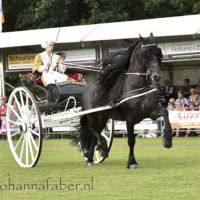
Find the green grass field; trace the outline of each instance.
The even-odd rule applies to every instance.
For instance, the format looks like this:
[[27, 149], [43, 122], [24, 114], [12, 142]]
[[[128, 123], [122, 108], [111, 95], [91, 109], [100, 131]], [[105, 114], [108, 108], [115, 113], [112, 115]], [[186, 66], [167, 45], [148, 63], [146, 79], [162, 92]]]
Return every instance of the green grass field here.
[[[174, 138], [174, 144], [173, 148], [169, 150], [162, 147], [160, 138], [152, 139], [137, 139], [136, 148], [136, 157], [139, 164], [140, 168], [136, 170], [127, 169], [126, 166], [128, 151], [127, 140], [120, 138], [114, 138], [113, 146], [111, 150], [109, 158], [102, 163], [91, 168], [87, 167], [80, 154], [76, 148], [70, 145], [70, 141], [66, 139], [50, 140], [45, 140], [43, 145], [42, 154], [36, 167], [29, 169], [22, 169], [16, 164], [10, 152], [7, 141], [0, 141], [0, 199], [4, 200], [8, 199], [21, 200], [63, 199], [68, 200], [74, 199], [87, 200], [93, 199], [98, 200], [124, 200], [128, 199], [133, 200], [200, 200], [200, 136], [193, 138]], [[49, 181], [49, 185], [47, 190], [47, 181]], [[60, 186], [60, 181], [65, 186]]]

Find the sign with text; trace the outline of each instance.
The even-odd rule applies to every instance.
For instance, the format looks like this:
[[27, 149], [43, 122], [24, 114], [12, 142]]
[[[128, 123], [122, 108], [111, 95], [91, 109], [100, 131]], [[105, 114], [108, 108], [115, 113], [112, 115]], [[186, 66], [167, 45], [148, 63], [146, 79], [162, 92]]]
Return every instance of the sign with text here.
[[172, 126], [172, 128], [200, 128], [200, 111], [169, 111], [169, 119]]
[[34, 58], [35, 60], [36, 53], [25, 53], [23, 54], [14, 54], [8, 55], [8, 69], [10, 70], [27, 69], [31, 69], [34, 63]]
[[165, 61], [166, 60], [172, 60], [187, 59], [196, 58], [200, 58], [200, 40], [197, 40], [193, 41], [177, 42], [165, 43], [161, 43], [158, 45], [162, 50], [163, 56]]
[[70, 63], [88, 66], [94, 66], [96, 63], [96, 50], [94, 49], [79, 49], [77, 50], [68, 50], [63, 52], [65, 55], [66, 56], [65, 61], [68, 63]]

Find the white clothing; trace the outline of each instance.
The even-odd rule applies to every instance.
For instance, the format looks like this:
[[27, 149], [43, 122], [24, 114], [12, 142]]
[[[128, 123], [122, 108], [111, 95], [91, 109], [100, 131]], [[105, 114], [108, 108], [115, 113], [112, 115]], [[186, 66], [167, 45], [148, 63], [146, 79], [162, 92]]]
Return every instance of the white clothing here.
[[44, 81], [45, 86], [46, 85], [50, 84], [54, 84], [63, 82], [67, 81], [68, 77], [67, 75], [63, 74], [66, 68], [67, 67], [63, 65], [59, 65], [57, 68], [59, 56], [55, 54], [51, 54], [51, 63], [48, 69], [47, 65], [50, 59], [46, 51], [40, 54], [42, 59], [43, 65], [41, 65], [38, 69], [39, 72], [42, 73], [42, 77]]
[[53, 72], [44, 72], [43, 75], [42, 75], [45, 82], [45, 85], [52, 84], [61, 83], [67, 81], [68, 77], [67, 75], [63, 74], [60, 73], [56, 71], [51, 71]]

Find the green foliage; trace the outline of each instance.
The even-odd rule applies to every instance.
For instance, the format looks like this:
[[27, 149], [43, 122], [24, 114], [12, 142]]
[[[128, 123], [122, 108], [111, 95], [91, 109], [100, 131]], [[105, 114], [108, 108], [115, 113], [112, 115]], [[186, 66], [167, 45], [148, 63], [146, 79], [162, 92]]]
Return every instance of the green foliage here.
[[96, 23], [100, 23], [133, 20], [149, 18], [153, 18], [175, 16], [183, 15], [196, 14], [200, 12], [200, 4], [198, 0], [147, 0], [149, 1], [141, 0], [122, 0], [124, 1], [116, 0], [25, 0], [12, 0], [12, 4], [7, 1], [3, 1], [3, 5], [5, 16], [6, 24], [5, 22], [3, 31], [10, 31], [54, 27], [70, 26], [75, 25]]

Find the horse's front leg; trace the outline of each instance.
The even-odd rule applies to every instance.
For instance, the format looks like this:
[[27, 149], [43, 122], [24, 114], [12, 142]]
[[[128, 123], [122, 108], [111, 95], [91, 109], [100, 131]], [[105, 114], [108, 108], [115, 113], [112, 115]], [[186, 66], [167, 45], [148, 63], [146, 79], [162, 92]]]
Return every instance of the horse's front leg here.
[[100, 133], [102, 132], [98, 131], [94, 130], [96, 129], [90, 128], [90, 132], [91, 130], [93, 134], [92, 137], [90, 144], [89, 150], [87, 154], [87, 160], [88, 166], [92, 166], [93, 164], [93, 160], [95, 148], [96, 144], [97, 146], [96, 148], [100, 150], [101, 154], [102, 157], [107, 158], [108, 156], [109, 150], [107, 146], [106, 140], [102, 137]]
[[172, 146], [172, 129], [169, 119], [168, 114], [168, 110], [166, 108], [162, 107], [160, 110], [160, 115], [163, 116], [164, 120], [164, 133], [162, 134], [163, 146], [166, 148], [171, 148]]
[[154, 120], [155, 120], [159, 117], [162, 116], [164, 119], [164, 130], [163, 134], [161, 131], [162, 142], [164, 147], [167, 148], [171, 148], [172, 146], [172, 129], [169, 119], [168, 114], [168, 110], [166, 108], [162, 107], [158, 110], [160, 111], [157, 110], [151, 113], [150, 118]]
[[129, 154], [127, 168], [135, 169], [138, 168], [138, 164], [135, 159], [134, 152], [135, 141], [135, 137], [136, 135], [134, 133], [134, 125], [132, 123], [128, 123], [127, 121], [126, 125], [127, 125], [128, 138]]

